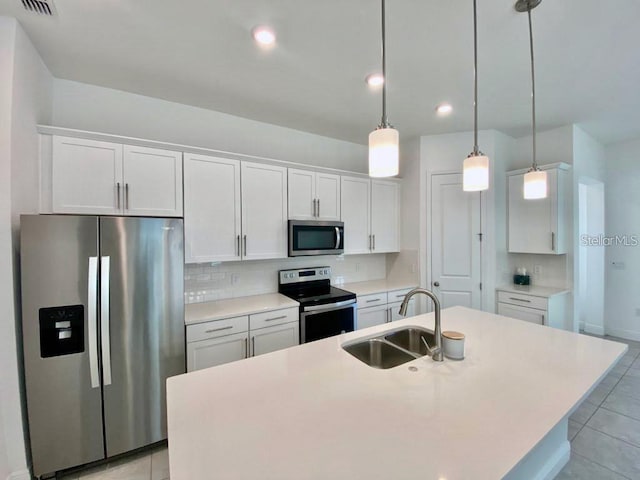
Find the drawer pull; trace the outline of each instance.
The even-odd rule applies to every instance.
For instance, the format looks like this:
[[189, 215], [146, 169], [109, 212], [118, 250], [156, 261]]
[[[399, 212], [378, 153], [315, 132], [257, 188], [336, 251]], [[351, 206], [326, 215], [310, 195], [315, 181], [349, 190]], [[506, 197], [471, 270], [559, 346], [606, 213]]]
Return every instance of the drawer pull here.
[[512, 300], [521, 302], [530, 303], [531, 303], [531, 300], [524, 299], [512, 297], [509, 297], [511, 301]]
[[266, 319], [263, 321], [267, 322], [283, 319], [288, 317], [286, 315], [282, 315], [280, 316]]
[[379, 299], [374, 299], [368, 300], [364, 303], [369, 303], [378, 302], [382, 300], [378, 298]]
[[228, 326], [212, 329], [206, 330], [205, 333], [210, 333], [232, 329], [234, 327], [230, 325]]

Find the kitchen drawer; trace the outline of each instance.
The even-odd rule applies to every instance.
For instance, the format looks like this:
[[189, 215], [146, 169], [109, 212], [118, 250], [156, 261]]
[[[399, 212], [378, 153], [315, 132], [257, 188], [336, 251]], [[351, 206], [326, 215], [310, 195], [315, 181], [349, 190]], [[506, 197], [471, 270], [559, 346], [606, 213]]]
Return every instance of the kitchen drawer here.
[[239, 317], [236, 317], [191, 325], [187, 325], [187, 342], [191, 342], [245, 332], [248, 330], [249, 320], [249, 316], [243, 316]]
[[295, 307], [292, 308], [277, 310], [250, 315], [249, 319], [250, 329], [253, 330], [293, 322], [299, 322], [299, 309]]
[[502, 303], [498, 303], [498, 314], [524, 321], [541, 325], [548, 325], [546, 310], [542, 310], [515, 305]]
[[387, 302], [389, 303], [400, 302], [404, 300], [404, 298], [408, 292], [412, 290], [412, 288], [407, 288], [405, 289], [395, 290], [387, 292]]
[[387, 295], [386, 291], [381, 293], [362, 296], [357, 297], [358, 308], [363, 308], [375, 306], [380, 305], [385, 305], [387, 302]]
[[499, 290], [497, 302], [504, 303], [538, 309], [547, 311], [548, 306], [548, 298], [540, 297], [524, 294], [500, 291]]

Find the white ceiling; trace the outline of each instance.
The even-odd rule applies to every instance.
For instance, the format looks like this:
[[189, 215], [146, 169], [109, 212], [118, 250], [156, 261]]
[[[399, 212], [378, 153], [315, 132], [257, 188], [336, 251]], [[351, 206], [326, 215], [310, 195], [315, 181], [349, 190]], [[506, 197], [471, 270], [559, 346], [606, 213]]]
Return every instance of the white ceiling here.
[[[367, 74], [380, 69], [380, 0], [163, 0], [55, 0], [57, 17], [43, 17], [24, 11], [20, 0], [1, 0], [0, 13], [19, 19], [54, 76], [170, 100], [365, 144], [369, 132], [379, 123], [381, 111], [380, 91], [370, 91], [363, 81]], [[604, 143], [640, 137], [640, 29], [640, 0], [545, 0], [533, 13], [536, 58], [538, 123], [541, 130], [575, 122]], [[388, 116], [403, 137], [468, 130], [472, 129], [472, 0], [387, 0]], [[530, 80], [527, 17], [514, 11], [512, 0], [478, 0], [479, 24], [479, 87], [480, 129], [495, 128], [515, 137], [530, 132]], [[257, 49], [250, 36], [251, 27], [264, 23], [274, 26], [278, 36], [277, 48], [267, 52]], [[446, 100], [455, 107], [449, 118], [437, 118], [433, 107]]]

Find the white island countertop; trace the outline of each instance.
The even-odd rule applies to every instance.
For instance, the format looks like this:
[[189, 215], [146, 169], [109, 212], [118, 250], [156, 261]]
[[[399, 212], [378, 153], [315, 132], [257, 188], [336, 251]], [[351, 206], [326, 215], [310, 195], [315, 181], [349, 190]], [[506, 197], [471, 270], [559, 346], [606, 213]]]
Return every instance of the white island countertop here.
[[285, 296], [278, 293], [266, 294], [226, 299], [210, 302], [187, 304], [185, 307], [185, 325], [189, 325], [221, 319], [295, 307], [299, 307], [299, 303]]
[[625, 345], [456, 306], [442, 311], [442, 328], [466, 333], [466, 358], [462, 361], [435, 362], [427, 356], [387, 370], [372, 369], [343, 350], [341, 344], [407, 325], [433, 327], [433, 314], [422, 315], [191, 373], [168, 379], [168, 430], [171, 480], [186, 480], [206, 478], [235, 479], [415, 479], [478, 480], [551, 478], [568, 459], [567, 417], [628, 349]]

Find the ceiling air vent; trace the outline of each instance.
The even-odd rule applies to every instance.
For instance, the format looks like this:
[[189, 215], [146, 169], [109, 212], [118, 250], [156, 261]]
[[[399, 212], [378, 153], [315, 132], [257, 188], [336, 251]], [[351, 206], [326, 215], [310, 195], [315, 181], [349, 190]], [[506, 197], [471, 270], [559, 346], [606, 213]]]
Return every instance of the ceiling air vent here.
[[23, 5], [26, 10], [35, 13], [44, 15], [51, 16], [55, 15], [55, 8], [53, 4], [53, 0], [21, 0]]

